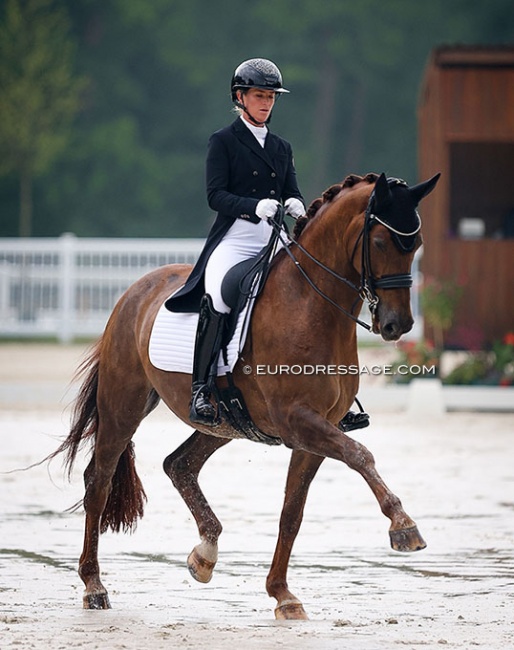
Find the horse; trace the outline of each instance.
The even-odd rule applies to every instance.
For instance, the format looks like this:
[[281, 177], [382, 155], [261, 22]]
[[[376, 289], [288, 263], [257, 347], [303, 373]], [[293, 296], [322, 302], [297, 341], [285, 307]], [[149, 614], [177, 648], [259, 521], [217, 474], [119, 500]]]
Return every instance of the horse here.
[[[369, 301], [372, 331], [387, 341], [396, 341], [414, 325], [410, 306], [411, 264], [422, 241], [417, 205], [435, 186], [440, 175], [411, 187], [401, 180], [371, 173], [364, 176], [351, 175], [314, 201], [271, 261], [263, 289], [255, 302], [246, 341], [233, 371], [233, 379], [243, 395], [253, 423], [273, 441], [292, 449], [276, 547], [265, 585], [269, 596], [276, 599], [276, 619], [308, 619], [303, 603], [288, 589], [287, 570], [293, 544], [299, 531], [309, 487], [325, 457], [341, 461], [364, 477], [390, 524], [389, 532], [391, 548], [404, 552], [418, 551], [426, 545], [416, 525], [377, 472], [373, 455], [364, 445], [348, 436], [337, 424], [350, 409], [358, 390], [359, 375], [341, 372], [256, 372], [256, 367], [335, 368], [358, 366], [357, 333], [360, 312], [365, 299]], [[52, 456], [64, 454], [64, 465], [70, 474], [79, 448], [88, 443], [92, 454], [84, 473], [85, 533], [78, 573], [85, 585], [83, 605], [86, 609], [110, 609], [109, 594], [101, 581], [98, 552], [100, 534], [110, 528], [116, 532], [131, 530], [143, 515], [146, 496], [136, 470], [132, 438], [142, 420], [162, 401], [187, 425], [192, 376], [159, 370], [150, 363], [148, 352], [152, 324], [161, 305], [185, 282], [192, 266], [173, 263], [149, 272], [127, 289], [116, 304], [103, 333], [77, 371], [84, 378], [73, 408], [70, 432]], [[216, 427], [197, 427], [189, 438], [165, 459], [162, 467], [190, 510], [198, 527], [200, 540], [186, 560], [192, 576], [200, 582], [209, 582], [216, 564], [221, 525], [198, 485], [198, 473], [213, 453], [243, 434], [223, 419]]]

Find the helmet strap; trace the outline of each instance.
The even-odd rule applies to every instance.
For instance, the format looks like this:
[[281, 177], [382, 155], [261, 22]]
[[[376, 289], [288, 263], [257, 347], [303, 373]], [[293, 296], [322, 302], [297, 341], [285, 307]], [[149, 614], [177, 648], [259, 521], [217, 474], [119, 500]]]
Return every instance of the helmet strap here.
[[[255, 126], [259, 127], [263, 127], [271, 121], [271, 112], [268, 118], [265, 122], [257, 121], [249, 112], [243, 102], [236, 99], [234, 103], [237, 107], [244, 111], [244, 112], [248, 117], [249, 121]], [[245, 93], [241, 93], [243, 97]]]

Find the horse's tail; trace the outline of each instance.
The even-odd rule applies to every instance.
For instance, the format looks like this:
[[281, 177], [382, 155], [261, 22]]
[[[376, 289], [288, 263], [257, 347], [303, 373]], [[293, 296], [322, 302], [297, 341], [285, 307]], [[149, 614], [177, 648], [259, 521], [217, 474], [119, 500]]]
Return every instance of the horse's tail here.
[[[93, 449], [99, 424], [99, 416], [97, 400], [100, 359], [103, 339], [100, 339], [78, 368], [75, 378], [84, 377], [83, 382], [73, 408], [70, 433], [60, 446], [49, 458], [64, 454], [64, 465], [70, 477], [78, 452], [89, 440]], [[112, 481], [111, 490], [101, 519], [101, 533], [105, 532], [109, 527], [115, 532], [135, 530], [137, 519], [143, 517], [146, 495], [135, 468], [135, 457], [133, 444], [131, 441], [120, 456]], [[89, 477], [94, 471], [94, 452], [85, 474], [86, 490]], [[81, 506], [82, 501], [73, 508]]]

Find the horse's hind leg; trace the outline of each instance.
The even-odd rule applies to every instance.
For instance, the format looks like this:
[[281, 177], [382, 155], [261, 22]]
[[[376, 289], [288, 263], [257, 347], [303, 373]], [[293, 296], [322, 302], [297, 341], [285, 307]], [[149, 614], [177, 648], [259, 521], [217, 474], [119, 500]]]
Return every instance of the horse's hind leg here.
[[[85, 488], [84, 507], [86, 515], [83, 551], [79, 563], [79, 574], [85, 585], [83, 604], [85, 609], [106, 609], [110, 607], [107, 591], [101, 582], [98, 558], [99, 535], [110, 527], [116, 532], [132, 528], [138, 518], [142, 517], [146, 497], [140, 481], [135, 470], [133, 447], [131, 440], [138, 426], [155, 402], [148, 398], [151, 394], [146, 386], [141, 385], [139, 389], [125, 393], [123, 384], [118, 383], [116, 388], [111, 384], [109, 400], [103, 401], [99, 390], [98, 409], [98, 425], [93, 456], [84, 474]], [[116, 389], [120, 393], [115, 395]]]
[[289, 590], [287, 580], [287, 571], [293, 545], [301, 525], [305, 503], [310, 485], [323, 461], [323, 457], [314, 455], [299, 451], [293, 451], [290, 463], [287, 480], [285, 498], [280, 521], [279, 535], [274, 556], [266, 584], [268, 594], [278, 600], [274, 615], [278, 619], [301, 620], [308, 618], [302, 604]]
[[198, 476], [201, 469], [210, 456], [218, 449], [230, 442], [230, 439], [216, 437], [203, 434], [196, 430], [192, 436], [164, 460], [163, 468], [182, 497], [192, 514], [197, 524], [201, 541], [193, 550], [188, 558], [188, 567], [191, 574], [196, 580], [205, 583], [211, 579], [218, 555], [218, 547], [217, 542], [222, 530], [221, 524], [210, 507], [198, 483]]

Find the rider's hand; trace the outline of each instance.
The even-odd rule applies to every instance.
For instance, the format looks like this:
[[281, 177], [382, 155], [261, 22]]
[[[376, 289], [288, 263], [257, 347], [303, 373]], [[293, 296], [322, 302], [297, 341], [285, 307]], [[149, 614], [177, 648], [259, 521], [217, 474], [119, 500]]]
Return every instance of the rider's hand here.
[[287, 199], [284, 205], [285, 209], [285, 213], [295, 219], [305, 215], [305, 207], [299, 199], [293, 197], [288, 199]]
[[255, 209], [256, 216], [263, 220], [268, 220], [274, 217], [277, 212], [279, 205], [280, 205], [278, 201], [273, 199], [261, 199]]

